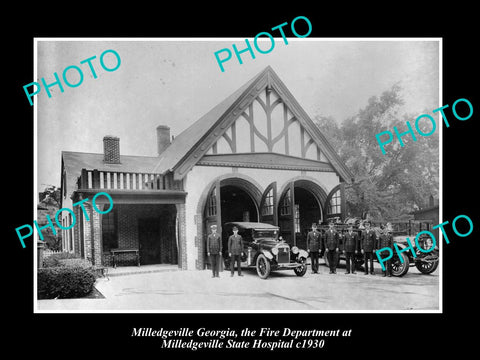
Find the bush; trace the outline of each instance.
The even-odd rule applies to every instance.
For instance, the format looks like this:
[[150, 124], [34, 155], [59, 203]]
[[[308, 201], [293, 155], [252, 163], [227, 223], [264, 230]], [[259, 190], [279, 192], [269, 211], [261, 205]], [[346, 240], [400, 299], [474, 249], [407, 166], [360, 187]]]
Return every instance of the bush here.
[[91, 268], [93, 266], [92, 265], [88, 260], [79, 258], [72, 258], [70, 259], [62, 259], [58, 260], [58, 266], [73, 267], [87, 268]]
[[37, 288], [38, 299], [69, 298], [73, 298], [86, 296], [92, 291], [95, 280], [94, 272], [90, 268], [76, 267], [52, 267], [48, 268], [38, 269]]
[[63, 252], [64, 253], [53, 254], [43, 258], [43, 267], [45, 268], [61, 266], [60, 261], [60, 260], [69, 259], [79, 259], [79, 256], [73, 253]]

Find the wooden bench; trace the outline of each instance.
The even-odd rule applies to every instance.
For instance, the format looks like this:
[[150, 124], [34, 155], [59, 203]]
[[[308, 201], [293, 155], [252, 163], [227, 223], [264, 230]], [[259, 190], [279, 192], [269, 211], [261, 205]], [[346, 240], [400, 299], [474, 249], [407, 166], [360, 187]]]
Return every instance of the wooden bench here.
[[126, 253], [135, 253], [136, 257], [137, 266], [140, 266], [139, 251], [138, 249], [111, 249], [110, 251], [112, 255], [113, 268], [116, 268], [117, 264], [116, 263], [116, 256], [117, 254]]

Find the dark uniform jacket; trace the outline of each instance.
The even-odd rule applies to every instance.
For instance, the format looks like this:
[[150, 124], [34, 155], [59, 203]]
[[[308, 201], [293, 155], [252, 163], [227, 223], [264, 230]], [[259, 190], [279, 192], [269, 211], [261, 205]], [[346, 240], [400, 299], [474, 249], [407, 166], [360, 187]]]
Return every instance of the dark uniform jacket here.
[[366, 229], [362, 234], [361, 243], [361, 249], [363, 249], [365, 253], [366, 252], [371, 252], [375, 250], [376, 250], [376, 243], [377, 241], [375, 231], [371, 228], [368, 233], [367, 233]]
[[352, 233], [348, 232], [344, 233], [343, 242], [343, 247], [346, 252], [353, 252], [357, 250], [358, 244], [358, 235], [356, 231], [352, 231]]
[[217, 233], [214, 234], [209, 234], [207, 238], [207, 253], [209, 253], [213, 255], [222, 253], [222, 243], [221, 236]]
[[307, 235], [307, 249], [313, 252], [318, 252], [321, 248], [321, 234], [317, 231], [310, 231]]
[[325, 233], [324, 236], [324, 243], [325, 249], [332, 250], [337, 250], [335, 249], [339, 247], [339, 235], [337, 231], [328, 229]]
[[243, 241], [242, 236], [237, 234], [235, 237], [235, 235], [231, 235], [228, 240], [228, 252], [232, 254], [233, 255], [240, 255], [243, 251]]
[[393, 240], [393, 236], [390, 234], [382, 234], [379, 236], [378, 243], [378, 249], [384, 248], [386, 247], [391, 249], [394, 250], [394, 244], [393, 246], [394, 241]]

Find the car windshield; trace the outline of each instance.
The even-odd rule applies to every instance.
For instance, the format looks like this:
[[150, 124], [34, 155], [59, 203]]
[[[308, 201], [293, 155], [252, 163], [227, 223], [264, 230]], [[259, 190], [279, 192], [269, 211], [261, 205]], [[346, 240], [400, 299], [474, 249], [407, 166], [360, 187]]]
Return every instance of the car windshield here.
[[278, 235], [278, 231], [276, 230], [254, 230], [254, 237], [255, 239], [260, 238], [272, 238], [277, 239]]

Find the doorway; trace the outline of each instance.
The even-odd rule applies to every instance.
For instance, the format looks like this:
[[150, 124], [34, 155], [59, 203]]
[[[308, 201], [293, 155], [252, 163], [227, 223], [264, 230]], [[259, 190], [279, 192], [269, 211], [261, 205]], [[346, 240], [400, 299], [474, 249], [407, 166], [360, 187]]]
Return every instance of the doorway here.
[[322, 204], [326, 196], [325, 192], [319, 186], [312, 182], [307, 180], [298, 180], [288, 184], [283, 191], [279, 199], [278, 212], [278, 222], [280, 229], [280, 234], [291, 246], [295, 246], [306, 249], [306, 237], [311, 228], [313, 222], [318, 223], [323, 221]]
[[139, 247], [140, 263], [143, 265], [153, 264], [157, 264], [161, 262], [160, 222], [160, 218], [139, 218], [138, 221], [138, 233]]
[[176, 235], [176, 209], [174, 205], [167, 204], [163, 205], [144, 205], [141, 209], [137, 222], [138, 234], [138, 241], [140, 260], [140, 265], [155, 264], [178, 264], [178, 249]]
[[[243, 189], [237, 186], [231, 185], [221, 186], [220, 194], [221, 214], [221, 220], [222, 226], [228, 222], [258, 222], [258, 212], [256, 204], [250, 195]], [[226, 233], [226, 231], [222, 231], [223, 248], [227, 250], [228, 237], [233, 234]]]
[[206, 244], [207, 237], [210, 232], [210, 226], [214, 224], [217, 225], [217, 232], [221, 233], [223, 251], [224, 257], [227, 253], [228, 237], [232, 234], [228, 234], [223, 228], [225, 223], [237, 221], [242, 222], [246, 221], [255, 222], [259, 222], [259, 204], [262, 197], [261, 191], [251, 182], [245, 179], [238, 177], [232, 177], [216, 181], [210, 189], [204, 205], [203, 216], [203, 229], [202, 234], [203, 240], [202, 245], [199, 249], [200, 263], [201, 268], [209, 264], [209, 258], [207, 257]]

